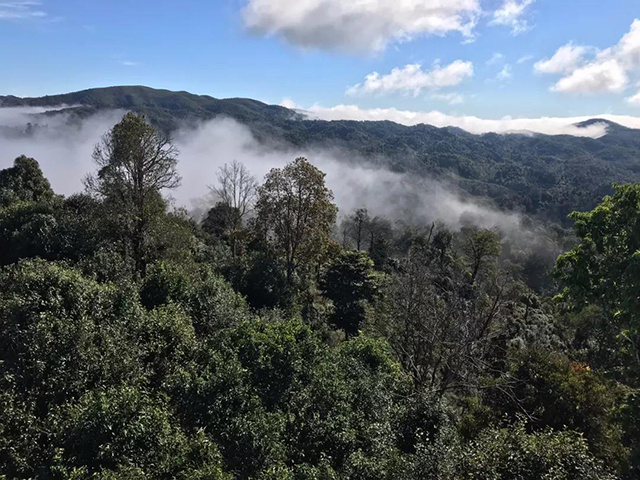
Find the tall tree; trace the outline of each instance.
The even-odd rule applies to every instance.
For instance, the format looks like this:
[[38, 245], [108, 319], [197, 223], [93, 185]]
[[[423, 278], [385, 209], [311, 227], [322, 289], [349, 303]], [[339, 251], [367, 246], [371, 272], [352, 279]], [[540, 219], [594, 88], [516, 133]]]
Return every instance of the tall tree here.
[[289, 285], [293, 283], [294, 274], [299, 267], [313, 265], [321, 258], [330, 239], [331, 230], [337, 216], [337, 208], [333, 203], [333, 194], [325, 185], [325, 174], [311, 164], [307, 159], [301, 157], [281, 169], [272, 169], [266, 177], [264, 185], [259, 188], [256, 207], [258, 220], [257, 224], [275, 243], [279, 256], [283, 259]]
[[93, 158], [98, 167], [97, 175], [87, 177], [86, 184], [89, 190], [104, 199], [114, 204], [131, 219], [132, 228], [131, 235], [134, 256], [138, 272], [144, 276], [147, 268], [147, 240], [151, 220], [163, 189], [176, 189], [181, 181], [176, 169], [178, 151], [169, 138], [164, 136], [146, 121], [144, 116], [129, 113], [109, 131], [95, 148]]

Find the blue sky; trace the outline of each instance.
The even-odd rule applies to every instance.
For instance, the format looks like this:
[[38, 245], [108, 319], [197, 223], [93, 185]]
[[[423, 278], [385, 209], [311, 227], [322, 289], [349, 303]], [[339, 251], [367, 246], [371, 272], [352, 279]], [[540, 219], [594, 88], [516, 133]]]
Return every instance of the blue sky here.
[[0, 61], [3, 67], [0, 77], [0, 94], [39, 96], [100, 86], [137, 84], [223, 97], [251, 97], [271, 103], [288, 102], [302, 107], [352, 105], [364, 110], [375, 108], [442, 112], [449, 115], [472, 115], [485, 118], [595, 115], [605, 113], [640, 115], [640, 21], [640, 1], [636, 0], [373, 0], [243, 0], [176, 1], [0, 0]]

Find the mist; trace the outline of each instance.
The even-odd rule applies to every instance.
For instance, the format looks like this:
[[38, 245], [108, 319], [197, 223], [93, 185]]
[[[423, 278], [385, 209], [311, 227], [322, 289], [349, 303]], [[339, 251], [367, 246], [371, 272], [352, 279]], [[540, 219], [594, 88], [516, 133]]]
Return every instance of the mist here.
[[200, 124], [196, 129], [179, 130], [175, 139], [181, 153], [180, 172], [183, 177], [182, 187], [173, 194], [179, 204], [199, 206], [208, 193], [207, 185], [214, 182], [219, 168], [226, 163], [236, 160], [242, 163], [260, 180], [273, 168], [280, 168], [301, 155], [325, 173], [327, 186], [333, 191], [341, 215], [349, 214], [356, 208], [366, 207], [372, 215], [383, 216], [391, 220], [402, 220], [412, 223], [421, 223], [441, 221], [455, 229], [467, 223], [473, 223], [479, 226], [504, 230], [511, 230], [520, 227], [520, 217], [515, 214], [507, 214], [472, 201], [466, 200], [449, 185], [434, 180], [372, 167], [371, 163], [349, 151], [325, 148], [297, 149], [284, 147], [266, 146], [257, 141], [248, 128], [231, 119], [219, 119]]
[[[373, 167], [365, 159], [354, 157], [354, 153], [336, 149], [296, 149], [289, 146], [267, 146], [257, 140], [248, 128], [231, 119], [219, 118], [192, 126], [179, 128], [174, 134], [174, 142], [180, 151], [178, 169], [183, 181], [178, 189], [168, 193], [173, 197], [175, 206], [184, 207], [194, 212], [201, 212], [213, 202], [208, 186], [214, 184], [220, 167], [234, 160], [241, 162], [261, 181], [270, 169], [284, 166], [297, 157], [304, 156], [326, 174], [326, 183], [333, 192], [341, 215], [350, 214], [355, 208], [366, 207], [372, 215], [384, 216], [392, 221], [402, 220], [408, 223], [423, 223], [440, 221], [455, 229], [470, 223], [486, 228], [497, 228], [510, 236], [521, 230], [521, 218], [517, 214], [501, 212], [489, 206], [465, 198], [450, 185], [427, 178], [420, 178]], [[65, 114], [41, 119], [28, 135], [7, 134], [6, 130], [0, 130], [0, 168], [10, 167], [14, 158], [22, 154], [35, 158], [57, 193], [69, 195], [83, 190], [82, 178], [95, 170], [91, 152], [101, 138], [123, 115], [123, 111], [111, 111], [94, 115], [81, 121], [71, 121]], [[17, 126], [34, 112], [29, 109], [0, 109], [3, 124]]]

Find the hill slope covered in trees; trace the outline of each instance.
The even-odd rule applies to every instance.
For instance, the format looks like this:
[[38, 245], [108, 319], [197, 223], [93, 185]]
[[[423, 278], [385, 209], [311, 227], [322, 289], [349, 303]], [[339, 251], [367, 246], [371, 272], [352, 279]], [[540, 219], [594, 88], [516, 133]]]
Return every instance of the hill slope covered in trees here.
[[[111, 87], [37, 98], [0, 97], [1, 106], [74, 107], [44, 114], [49, 115], [72, 112], [73, 117], [82, 118], [103, 110], [123, 109], [145, 114], [151, 122], [167, 132], [183, 124], [222, 116], [232, 118], [250, 127], [258, 139], [266, 143], [307, 147], [338, 147], [355, 153], [366, 161], [392, 170], [445, 180], [471, 195], [491, 199], [499, 208], [522, 212], [556, 222], [566, 222], [566, 217], [572, 210], [593, 208], [604, 194], [612, 193], [612, 184], [640, 181], [640, 132], [613, 123], [595, 119], [581, 125], [586, 127], [595, 122], [608, 123], [607, 135], [597, 139], [562, 135], [489, 134], [474, 135], [457, 128], [439, 128], [427, 125], [405, 126], [390, 122], [324, 121], [307, 119], [298, 112], [248, 99], [216, 99], [212, 97], [140, 87]], [[42, 118], [35, 116], [33, 122], [46, 123]]]

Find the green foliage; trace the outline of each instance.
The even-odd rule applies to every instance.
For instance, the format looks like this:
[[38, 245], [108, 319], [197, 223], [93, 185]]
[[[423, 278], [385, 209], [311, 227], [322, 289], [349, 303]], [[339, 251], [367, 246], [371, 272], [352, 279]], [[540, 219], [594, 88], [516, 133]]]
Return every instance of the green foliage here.
[[[241, 205], [239, 212], [215, 206], [201, 227], [182, 210], [170, 210], [160, 190], [177, 184], [173, 146], [141, 117], [131, 114], [113, 129], [95, 153], [101, 169], [91, 185], [96, 195], [54, 196], [34, 160], [19, 158], [13, 168], [0, 171], [0, 424], [0, 478], [87, 479], [288, 479], [315, 480], [608, 479], [616, 472], [630, 479], [637, 476], [639, 460], [637, 379], [628, 367], [637, 336], [637, 278], [635, 265], [640, 188], [624, 187], [590, 214], [575, 214], [581, 244], [558, 262], [570, 311], [560, 310], [542, 294], [554, 286], [545, 273], [551, 251], [500, 240], [498, 233], [467, 226], [458, 234], [436, 225], [392, 224], [361, 209], [341, 225], [343, 248], [330, 238], [337, 211], [322, 173], [303, 158], [269, 174], [260, 192], [256, 219], [243, 224], [241, 217], [251, 209], [254, 180], [237, 162], [223, 172], [221, 186], [235, 195], [234, 182], [244, 178], [247, 195], [225, 196], [226, 205]], [[485, 172], [482, 160], [471, 164], [454, 148], [456, 138], [471, 142], [463, 133], [433, 129], [438, 154], [421, 160], [429, 168], [453, 168], [468, 181], [477, 175], [528, 195], [530, 175], [538, 182], [556, 183], [555, 171], [543, 174], [516, 161], [491, 162], [492, 174]], [[153, 93], [140, 88], [133, 104], [153, 107]], [[554, 203], [539, 190], [529, 206], [540, 210]], [[98, 105], [112, 94], [104, 90], [104, 96], [83, 93]], [[209, 101], [184, 95], [179, 100], [204, 106]], [[260, 117], [261, 105], [246, 103], [242, 107]], [[488, 156], [495, 138], [482, 136]], [[326, 329], [329, 319], [348, 335]], [[336, 122], [339, 129], [353, 132], [351, 123]], [[521, 283], [522, 278], [537, 289], [538, 296]], [[147, 165], [143, 177], [135, 169]]]
[[575, 248], [558, 259], [557, 274], [565, 286], [562, 297], [576, 308], [582, 308], [590, 303], [600, 306], [607, 319], [616, 325], [622, 338], [626, 340], [627, 348], [637, 363], [636, 368], [640, 368], [640, 284], [637, 280], [640, 276], [640, 183], [635, 185], [617, 186], [615, 195], [604, 199], [602, 203], [591, 212], [571, 214], [575, 224], [575, 230], [580, 242]]
[[225, 203], [219, 202], [208, 211], [202, 222], [202, 229], [207, 233], [221, 238], [230, 243], [231, 237], [231, 233], [239, 227], [240, 223], [240, 214], [239, 210]]
[[0, 370], [15, 388], [25, 393], [38, 412], [45, 413], [50, 406], [78, 396], [89, 389], [115, 383], [136, 381], [141, 372], [135, 361], [140, 346], [131, 341], [132, 327], [141, 311], [125, 292], [84, 279], [78, 272], [45, 261], [24, 261], [3, 271], [0, 277], [0, 330], [2, 337], [0, 344]]
[[528, 349], [516, 354], [511, 364], [509, 379], [514, 384], [510, 394], [517, 399], [517, 404], [502, 396], [500, 400], [504, 403], [493, 406], [515, 418], [524, 411], [532, 418], [529, 427], [538, 429], [543, 428], [552, 428], [556, 430], [568, 429], [582, 433], [594, 455], [603, 460], [612, 468], [619, 470], [624, 464], [627, 453], [622, 443], [622, 429], [617, 419], [625, 393], [614, 383], [605, 379], [586, 364], [574, 362], [560, 354], [538, 349]]
[[458, 478], [478, 480], [492, 480], [496, 479], [515, 480], [614, 480], [616, 477], [604, 469], [601, 464], [590, 455], [586, 443], [579, 434], [568, 432], [555, 432], [548, 430], [533, 434], [526, 434], [526, 425], [521, 423], [507, 427], [489, 430], [480, 435], [465, 451], [461, 459], [461, 470]]
[[98, 169], [97, 175], [87, 177], [86, 182], [87, 189], [105, 201], [110, 210], [121, 217], [121, 225], [124, 235], [130, 243], [137, 270], [143, 277], [146, 273], [147, 265], [153, 260], [149, 258], [149, 244], [155, 236], [150, 233], [157, 218], [161, 218], [166, 208], [165, 203], [161, 196], [161, 189], [175, 189], [181, 182], [176, 170], [177, 160], [177, 150], [168, 138], [159, 133], [154, 127], [148, 124], [143, 116], [129, 113], [103, 137], [102, 142], [95, 146], [93, 157]]
[[367, 305], [374, 300], [378, 292], [380, 281], [379, 275], [374, 271], [374, 265], [367, 255], [361, 252], [346, 250], [327, 267], [320, 284], [323, 294], [333, 302], [334, 308], [333, 321], [337, 328], [344, 329], [347, 336], [353, 336], [357, 334], [364, 322]]
[[266, 237], [273, 240], [277, 254], [282, 261], [286, 271], [288, 283], [292, 286], [295, 272], [317, 265], [321, 261], [330, 242], [330, 234], [337, 215], [337, 208], [333, 203], [333, 194], [325, 185], [325, 174], [312, 165], [307, 159], [301, 157], [281, 169], [272, 169], [265, 179], [264, 185], [259, 188], [256, 208], [258, 228], [264, 232]]
[[[415, 407], [405, 410], [396, 400], [409, 391], [410, 384], [398, 365], [391, 359], [388, 347], [382, 342], [362, 337], [345, 343], [337, 351], [322, 344], [317, 336], [306, 327], [296, 322], [258, 323], [242, 323], [236, 330], [218, 332], [206, 345], [204, 367], [193, 371], [186, 370], [176, 381], [173, 397], [180, 400], [176, 410], [182, 413], [184, 423], [202, 428], [209, 432], [220, 447], [229, 469], [241, 477], [267, 477], [277, 465], [295, 465], [297, 470], [309, 475], [318, 475], [322, 472], [334, 472], [342, 478], [364, 478], [353, 472], [374, 468], [376, 472], [400, 453], [397, 449], [399, 420], [410, 426]], [[412, 430], [403, 434], [403, 444], [419, 441]], [[388, 478], [378, 473], [373, 478]]]
[[50, 200], [55, 196], [49, 182], [44, 176], [37, 161], [23, 155], [15, 159], [14, 166], [6, 169], [0, 170], [0, 208], [5, 207], [18, 202], [42, 202]]
[[498, 235], [493, 231], [482, 229], [466, 227], [462, 230], [461, 249], [469, 267], [471, 282], [475, 282], [482, 269], [490, 267], [492, 262], [495, 262], [500, 253], [500, 241]]
[[141, 301], [150, 310], [160, 306], [172, 304], [179, 305], [184, 309], [191, 319], [198, 335], [206, 336], [216, 331], [236, 324], [249, 316], [245, 301], [219, 276], [206, 266], [194, 267], [188, 270], [174, 265], [161, 263], [153, 267], [145, 279], [141, 289]]

